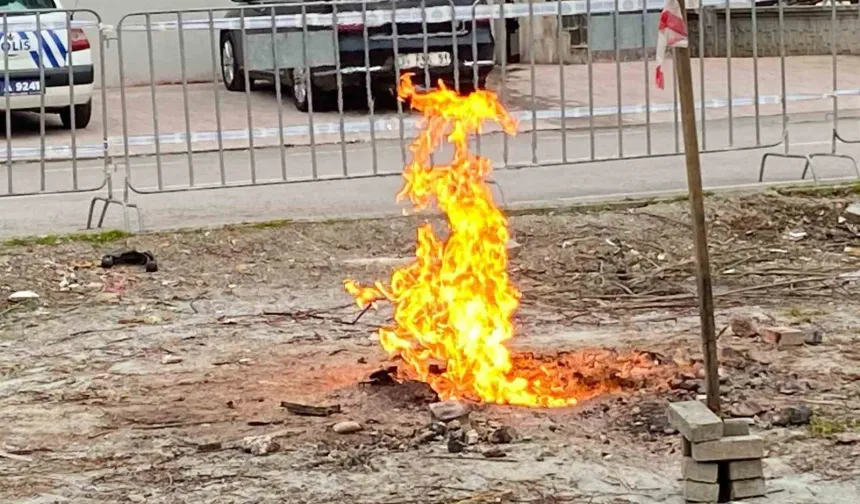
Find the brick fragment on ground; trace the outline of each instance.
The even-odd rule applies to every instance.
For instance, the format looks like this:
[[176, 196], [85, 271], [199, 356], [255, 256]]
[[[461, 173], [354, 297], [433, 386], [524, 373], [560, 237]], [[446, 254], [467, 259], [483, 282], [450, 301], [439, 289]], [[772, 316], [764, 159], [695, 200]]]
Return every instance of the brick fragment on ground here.
[[731, 499], [740, 499], [764, 496], [766, 495], [766, 487], [764, 478], [755, 478], [746, 480], [732, 481], [730, 484], [730, 495]]
[[670, 404], [668, 410], [668, 418], [671, 426], [678, 430], [685, 438], [694, 443], [719, 439], [723, 434], [723, 425], [721, 419], [703, 404], [697, 401], [687, 401]]
[[687, 502], [704, 503], [717, 503], [719, 496], [719, 483], [713, 483], [697, 482], [688, 480], [684, 482], [684, 497]]
[[805, 332], [799, 328], [791, 327], [769, 327], [759, 330], [762, 337], [766, 342], [777, 345], [780, 348], [784, 348], [804, 345], [807, 337]]
[[716, 483], [718, 479], [718, 472], [719, 466], [717, 463], [697, 462], [691, 457], [685, 457], [683, 461], [682, 470], [682, 475], [685, 480], [698, 482], [711, 483]]
[[701, 462], [717, 461], [740, 460], [762, 458], [764, 453], [763, 439], [758, 436], [751, 435], [747, 436], [741, 436], [727, 437], [717, 440], [698, 443], [694, 443], [692, 447], [692, 454], [694, 459]]
[[733, 418], [723, 420], [723, 435], [727, 437], [736, 436], [746, 436], [750, 434], [750, 419], [746, 418]]
[[761, 459], [753, 459], [747, 460], [731, 461], [727, 463], [727, 474], [729, 479], [734, 481], [741, 480], [747, 480], [759, 478], [763, 478], [763, 463]]

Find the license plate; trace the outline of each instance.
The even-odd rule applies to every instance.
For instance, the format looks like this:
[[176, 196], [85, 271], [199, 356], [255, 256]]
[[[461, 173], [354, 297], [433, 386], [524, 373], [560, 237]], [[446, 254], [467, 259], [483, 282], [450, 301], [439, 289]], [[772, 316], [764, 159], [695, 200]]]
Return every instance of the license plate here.
[[41, 81], [37, 80], [23, 80], [21, 81], [11, 81], [7, 86], [2, 86], [2, 81], [0, 81], [0, 96], [4, 95], [7, 93], [11, 95], [25, 95], [40, 94], [42, 91]]
[[450, 53], [444, 52], [433, 52], [426, 54], [422, 53], [404, 54], [398, 55], [398, 63], [400, 69], [405, 69], [443, 67], [451, 66], [451, 57]]

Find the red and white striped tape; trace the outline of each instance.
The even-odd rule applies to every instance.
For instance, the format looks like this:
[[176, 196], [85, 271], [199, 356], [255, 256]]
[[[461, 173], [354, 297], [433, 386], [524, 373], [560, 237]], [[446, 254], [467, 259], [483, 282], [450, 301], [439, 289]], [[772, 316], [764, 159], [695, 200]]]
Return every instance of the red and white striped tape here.
[[660, 89], [664, 89], [665, 83], [665, 79], [663, 69], [663, 64], [666, 52], [669, 48], [684, 47], [688, 47], [688, 34], [686, 21], [683, 16], [678, 0], [667, 0], [660, 17], [658, 28], [658, 36], [656, 52], [656, 57], [657, 65], [655, 74], [656, 84]]

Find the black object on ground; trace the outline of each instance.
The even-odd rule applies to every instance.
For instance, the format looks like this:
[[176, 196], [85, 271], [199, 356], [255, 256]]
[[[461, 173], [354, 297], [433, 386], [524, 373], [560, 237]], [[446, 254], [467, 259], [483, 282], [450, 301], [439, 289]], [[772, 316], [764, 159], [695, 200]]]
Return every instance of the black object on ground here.
[[147, 251], [143, 252], [139, 252], [135, 250], [129, 251], [116, 252], [102, 256], [101, 265], [102, 268], [108, 269], [118, 265], [131, 265], [144, 266], [146, 272], [158, 272], [158, 265], [156, 260], [152, 253]]
[[386, 368], [378, 370], [370, 374], [368, 382], [362, 382], [373, 386], [395, 386], [398, 382], [395, 378], [398, 370], [397, 366], [390, 366]]

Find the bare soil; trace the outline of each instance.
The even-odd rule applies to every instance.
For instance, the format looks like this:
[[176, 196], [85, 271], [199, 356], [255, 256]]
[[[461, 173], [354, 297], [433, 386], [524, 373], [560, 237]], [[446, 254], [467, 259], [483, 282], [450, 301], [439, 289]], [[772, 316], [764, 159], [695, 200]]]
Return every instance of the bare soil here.
[[[398, 364], [374, 342], [373, 331], [391, 316], [387, 308], [360, 317], [341, 283], [348, 277], [363, 281], [387, 278], [397, 260], [412, 254], [415, 225], [425, 217], [346, 222], [289, 223], [142, 235], [103, 245], [70, 240], [54, 244], [22, 243], [0, 247], [0, 502], [326, 503], [579, 502], [606, 503], [681, 503], [679, 437], [664, 420], [667, 402], [694, 398], [702, 389], [695, 275], [686, 202], [618, 209], [523, 214], [511, 217], [512, 232], [519, 245], [510, 272], [524, 294], [513, 345], [523, 360], [533, 354], [551, 362], [578, 362], [582, 373], [631, 354], [639, 357], [650, 378], [564, 409], [545, 410], [476, 404], [470, 420], [481, 438], [462, 453], [449, 453], [443, 436], [433, 436], [426, 404], [435, 400], [434, 392], [416, 381], [384, 387], [367, 383], [371, 373]], [[854, 503], [860, 486], [860, 352], [858, 348], [860, 259], [851, 248], [860, 238], [839, 216], [851, 195], [806, 196], [773, 194], [711, 198], [708, 205], [725, 416], [756, 416], [755, 431], [765, 437], [769, 496], [757, 502], [802, 503]], [[760, 325], [795, 325], [822, 336], [822, 344], [780, 349], [758, 337], [739, 337], [726, 328], [732, 315], [750, 316]], [[161, 270], [150, 274], [137, 267], [99, 268], [101, 254], [126, 247], [154, 252]], [[340, 406], [340, 412], [327, 417], [297, 416], [281, 408], [281, 401]], [[810, 406], [814, 413], [808, 425], [783, 426], [782, 408]], [[39, 302], [7, 303], [7, 295], [25, 289], [40, 294]], [[347, 420], [361, 423], [361, 432], [335, 434], [333, 424]], [[500, 427], [514, 430], [513, 443], [495, 444]]]

